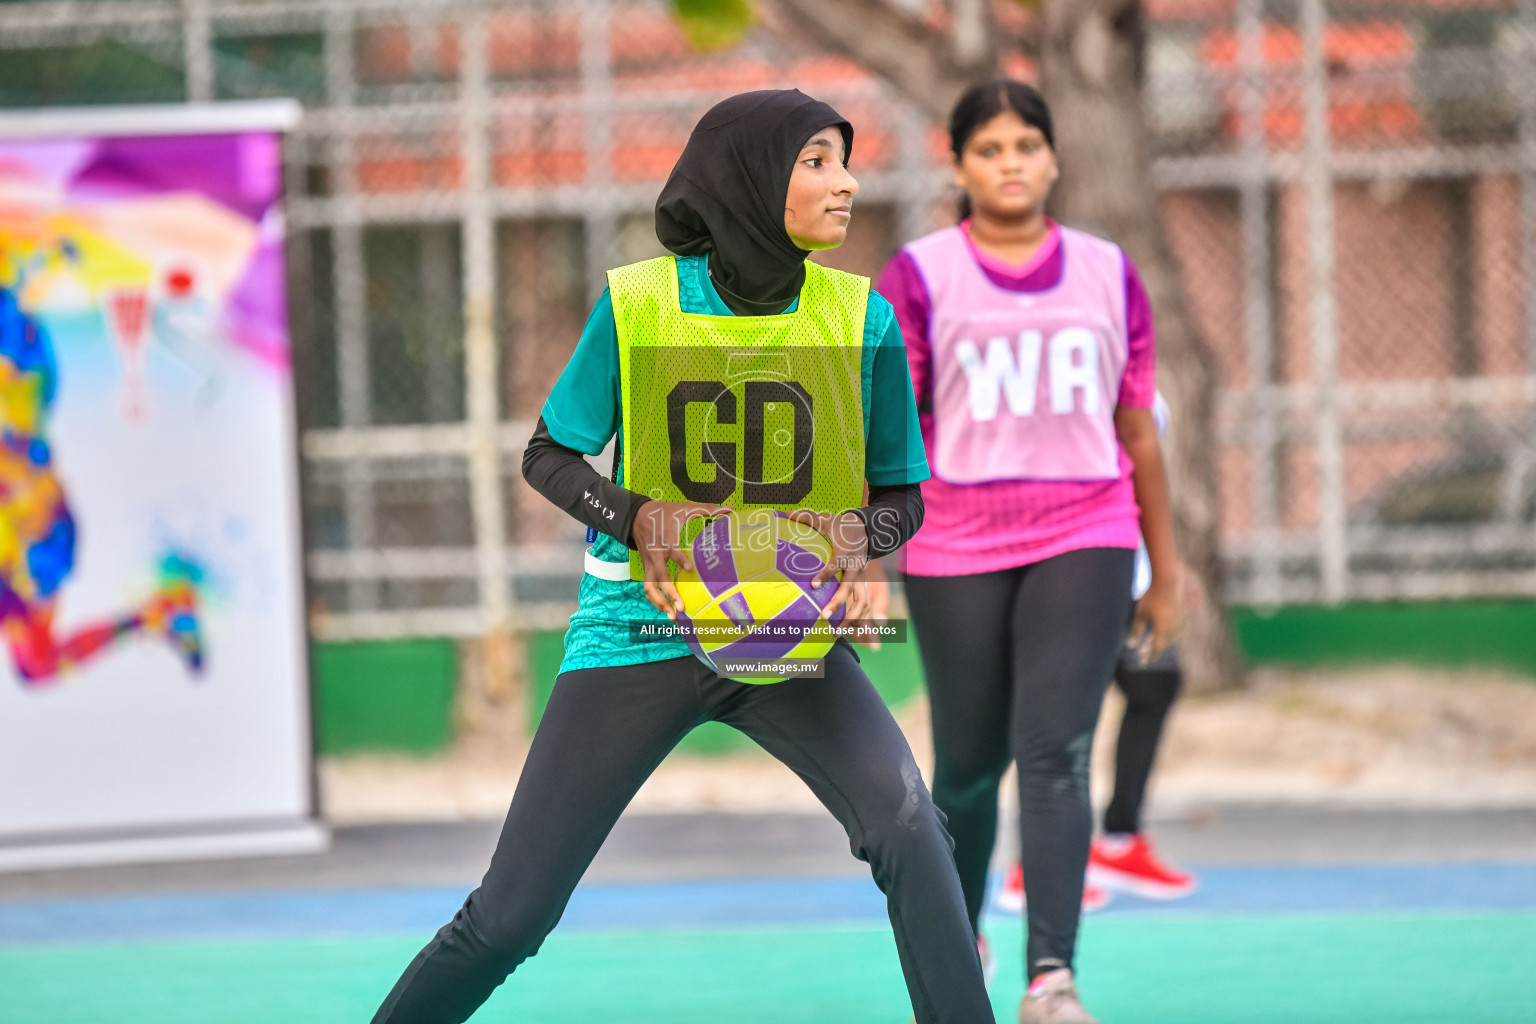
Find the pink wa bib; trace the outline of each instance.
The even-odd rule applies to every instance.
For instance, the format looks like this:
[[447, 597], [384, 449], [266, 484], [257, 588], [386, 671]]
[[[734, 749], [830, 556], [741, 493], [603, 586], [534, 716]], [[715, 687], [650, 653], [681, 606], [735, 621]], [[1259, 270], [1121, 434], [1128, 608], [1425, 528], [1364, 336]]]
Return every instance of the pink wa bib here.
[[934, 473], [943, 480], [961, 484], [1000, 480], [1103, 480], [1119, 478], [1119, 447], [1113, 420], [1128, 355], [1123, 254], [1117, 246], [1076, 230], [1061, 228], [1063, 278], [1053, 290], [1017, 293], [994, 285], [976, 261], [959, 226], [918, 239], [907, 247], [929, 291], [932, 313], [930, 327]]

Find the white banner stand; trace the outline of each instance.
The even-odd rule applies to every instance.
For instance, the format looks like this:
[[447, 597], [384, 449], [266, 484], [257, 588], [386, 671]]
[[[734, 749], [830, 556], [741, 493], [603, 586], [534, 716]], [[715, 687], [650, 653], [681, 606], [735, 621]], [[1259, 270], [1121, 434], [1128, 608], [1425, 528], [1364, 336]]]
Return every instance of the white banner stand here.
[[293, 377], [286, 315], [281, 140], [302, 116], [297, 102], [0, 111], [0, 449], [0, 872], [103, 864], [304, 853], [325, 849], [329, 834], [318, 818], [311, 726]]

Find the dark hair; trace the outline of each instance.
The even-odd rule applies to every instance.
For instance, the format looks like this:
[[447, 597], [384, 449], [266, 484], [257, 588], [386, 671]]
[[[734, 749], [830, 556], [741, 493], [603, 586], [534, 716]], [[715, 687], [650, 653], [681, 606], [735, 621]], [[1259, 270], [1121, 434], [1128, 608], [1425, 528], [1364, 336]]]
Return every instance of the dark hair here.
[[[1018, 115], [1025, 123], [1040, 130], [1047, 144], [1054, 148], [1053, 122], [1049, 108], [1039, 91], [1026, 84], [1009, 78], [1000, 78], [973, 84], [955, 104], [949, 119], [950, 144], [954, 158], [958, 162], [970, 137], [983, 125], [1002, 113], [1010, 111]], [[971, 216], [972, 210], [969, 196], [963, 193], [958, 202], [960, 220]]]

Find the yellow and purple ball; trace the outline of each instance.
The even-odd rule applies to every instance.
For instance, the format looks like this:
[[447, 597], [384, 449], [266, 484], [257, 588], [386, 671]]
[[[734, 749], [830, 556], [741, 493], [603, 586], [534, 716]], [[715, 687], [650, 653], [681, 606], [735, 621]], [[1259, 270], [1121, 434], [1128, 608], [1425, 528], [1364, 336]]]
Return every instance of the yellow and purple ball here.
[[[842, 621], [844, 609], [841, 605], [825, 623], [819, 619], [820, 609], [831, 599], [839, 584], [840, 572], [813, 589], [812, 581], [833, 555], [831, 540], [815, 529], [770, 509], [725, 515], [709, 521], [688, 546], [694, 570], [678, 572], [675, 582], [685, 607], [679, 619], [693, 627], [688, 641], [695, 655], [717, 672], [722, 659], [750, 659], [765, 661], [824, 658], [836, 639], [829, 627]], [[737, 675], [746, 682], [770, 682], [782, 677]]]

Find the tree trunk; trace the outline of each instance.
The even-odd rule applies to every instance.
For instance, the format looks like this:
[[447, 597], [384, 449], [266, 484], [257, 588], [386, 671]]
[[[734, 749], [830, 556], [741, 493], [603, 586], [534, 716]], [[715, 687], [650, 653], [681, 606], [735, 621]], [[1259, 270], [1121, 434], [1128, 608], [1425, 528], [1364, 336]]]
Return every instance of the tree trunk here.
[[951, 108], [970, 82], [996, 73], [997, 38], [988, 0], [956, 0], [955, 37], [938, 32], [920, 18], [903, 14], [887, 0], [761, 0], [759, 7], [766, 24], [789, 23], [832, 52], [843, 54], [885, 80], [918, 108], [941, 124], [946, 122]]
[[1187, 682], [1191, 690], [1209, 690], [1240, 683], [1241, 671], [1222, 597], [1214, 403], [1219, 368], [1187, 309], [1178, 270], [1166, 241], [1159, 198], [1150, 177], [1150, 151], [1141, 99], [1145, 32], [1139, 0], [1043, 0], [1040, 51], [1042, 90], [1051, 104], [1062, 176], [1053, 193], [1052, 209], [1057, 218], [1107, 236], [1122, 246], [1140, 271], [1156, 315], [1161, 387], [1174, 413], [1166, 451], [1179, 551], [1194, 580], [1181, 647]]

